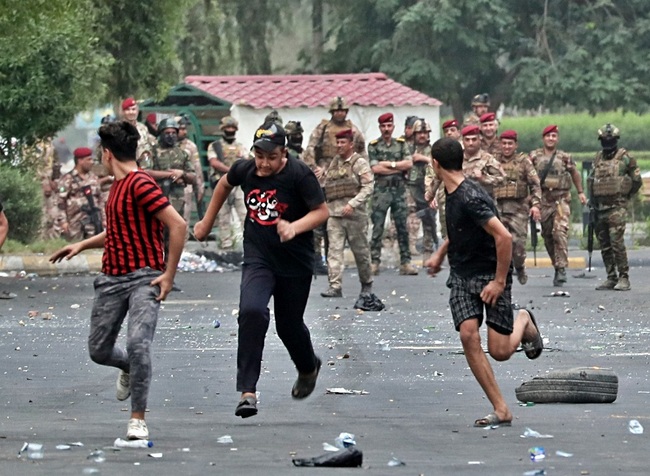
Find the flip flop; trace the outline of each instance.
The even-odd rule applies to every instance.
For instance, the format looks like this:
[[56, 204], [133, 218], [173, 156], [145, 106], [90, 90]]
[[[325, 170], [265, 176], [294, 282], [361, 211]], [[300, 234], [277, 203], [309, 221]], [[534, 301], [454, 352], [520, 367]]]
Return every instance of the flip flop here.
[[543, 340], [534, 316], [530, 310], [524, 309], [529, 315], [533, 324], [537, 331], [537, 336], [531, 341], [525, 341], [522, 339], [521, 345], [527, 357], [532, 360], [537, 359], [541, 354], [543, 350]]
[[299, 374], [297, 379], [294, 384], [291, 394], [294, 399], [303, 399], [309, 396], [313, 391], [315, 387], [321, 365], [322, 365], [320, 358], [316, 357], [316, 367], [315, 371], [309, 374]]
[[13, 299], [17, 297], [17, 295], [13, 293], [6, 291], [1, 291], [0, 294], [0, 299]]
[[476, 420], [474, 423], [474, 427], [481, 428], [486, 428], [495, 426], [499, 426], [510, 427], [513, 423], [510, 421], [506, 421], [502, 420], [494, 413], [490, 413], [484, 417]]
[[247, 418], [256, 415], [258, 411], [256, 405], [258, 400], [254, 397], [246, 397], [241, 399], [236, 408], [235, 415], [243, 418]]

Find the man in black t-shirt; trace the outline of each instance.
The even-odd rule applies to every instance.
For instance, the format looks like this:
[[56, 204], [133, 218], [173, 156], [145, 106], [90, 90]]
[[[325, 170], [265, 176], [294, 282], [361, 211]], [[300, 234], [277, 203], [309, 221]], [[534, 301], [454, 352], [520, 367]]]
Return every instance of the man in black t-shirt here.
[[256, 386], [260, 375], [263, 346], [270, 319], [268, 301], [273, 296], [277, 333], [287, 349], [298, 371], [298, 377], [292, 389], [293, 399], [304, 399], [314, 390], [321, 362], [314, 352], [309, 331], [304, 322], [303, 316], [310, 290], [314, 259], [312, 230], [326, 221], [329, 214], [321, 188], [315, 175], [303, 161], [287, 157], [285, 130], [279, 125], [269, 122], [256, 131], [254, 146], [255, 160], [238, 160], [218, 182], [204, 218], [195, 225], [194, 232], [198, 240], [207, 237], [223, 204], [234, 187], [242, 186], [247, 212], [244, 229], [244, 252], [238, 322], [237, 390], [242, 393], [234, 415], [246, 418], [257, 414]]
[[485, 315], [488, 328], [488, 352], [495, 360], [502, 361], [509, 359], [521, 343], [528, 358], [535, 359], [541, 354], [543, 346], [541, 336], [533, 316], [528, 310], [520, 309], [514, 318], [511, 303], [511, 271], [512, 237], [500, 221], [493, 200], [483, 188], [472, 180], [466, 180], [462, 170], [463, 150], [458, 141], [444, 137], [433, 144], [431, 152], [434, 170], [444, 183], [446, 194], [446, 220], [448, 237], [441, 247], [425, 264], [429, 269], [429, 274], [435, 276], [440, 270], [442, 262], [447, 254], [451, 270], [447, 285], [450, 289], [450, 305], [455, 327], [459, 333], [466, 358], [470, 368], [493, 406], [493, 411], [486, 416], [475, 421], [474, 427], [487, 427], [495, 425], [511, 426], [512, 415], [503, 397], [490, 364], [482, 349], [479, 329]]

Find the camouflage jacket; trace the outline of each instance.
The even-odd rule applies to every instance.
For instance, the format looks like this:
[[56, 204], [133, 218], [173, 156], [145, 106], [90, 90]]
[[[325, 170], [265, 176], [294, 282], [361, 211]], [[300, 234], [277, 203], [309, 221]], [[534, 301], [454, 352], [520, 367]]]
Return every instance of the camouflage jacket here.
[[597, 210], [605, 210], [619, 206], [626, 206], [629, 198], [638, 192], [642, 185], [640, 170], [635, 159], [629, 155], [625, 148], [618, 148], [615, 153], [608, 156], [604, 155], [603, 151], [599, 151], [594, 159], [593, 166], [587, 181], [592, 204]]
[[[425, 181], [426, 171], [428, 163], [421, 161], [417, 161], [413, 160], [413, 167], [409, 171], [407, 175], [407, 180], [410, 185], [424, 185]], [[411, 148], [411, 153], [417, 153], [431, 158], [431, 147], [428, 143], [424, 145], [413, 145]]]
[[554, 202], [558, 199], [570, 197], [570, 191], [572, 183], [572, 175], [577, 169], [571, 155], [561, 150], [556, 150], [556, 154], [548, 174], [542, 184], [542, 175], [553, 154], [546, 155], [543, 147], [530, 152], [529, 157], [539, 176], [544, 201], [549, 203]]
[[501, 185], [495, 187], [494, 192], [498, 203], [511, 201], [524, 202], [529, 206], [535, 206], [539, 207], [541, 199], [541, 191], [538, 174], [528, 157], [524, 153], [520, 153], [508, 159], [504, 158], [500, 153], [497, 157], [506, 175], [505, 179]]
[[[222, 139], [218, 139], [208, 145], [207, 153], [208, 161], [215, 159], [222, 161], [226, 166], [231, 167], [237, 160], [249, 158], [249, 151], [240, 143], [236, 141], [229, 143]], [[221, 147], [224, 154], [223, 160], [217, 156], [217, 153], [215, 147], [217, 143], [221, 143]], [[213, 177], [218, 180], [223, 174], [213, 169], [212, 174]]]
[[477, 154], [471, 157], [465, 156], [463, 162], [463, 171], [465, 176], [476, 181], [483, 186], [486, 191], [494, 198], [494, 187], [498, 186], [504, 181], [506, 177], [505, 173], [498, 160], [492, 155], [481, 149]]
[[501, 144], [499, 139], [495, 136], [494, 140], [490, 144], [485, 137], [481, 136], [481, 149], [496, 157], [497, 155], [501, 153]]
[[[393, 137], [388, 145], [381, 137], [370, 142], [368, 149], [369, 164], [371, 168], [382, 161], [397, 162], [405, 160], [412, 161], [412, 157], [408, 145], [404, 139], [399, 138], [395, 139]], [[386, 174], [386, 176], [398, 175], [403, 176], [400, 171], [396, 171], [396, 173], [390, 174]]]
[[[349, 159], [341, 159], [340, 155], [335, 156], [325, 174], [324, 187], [326, 193], [327, 205], [331, 216], [342, 216], [343, 208], [348, 204], [357, 212], [366, 213], [366, 204], [372, 194], [374, 182], [373, 174], [365, 158], [354, 152]], [[332, 199], [333, 194], [327, 191], [337, 189], [336, 198]]]
[[198, 148], [194, 142], [186, 138], [178, 142], [181, 149], [185, 151], [189, 158], [194, 168], [194, 172], [196, 173], [196, 184], [197, 189], [201, 189], [204, 186], [203, 173], [199, 155]]
[[102, 218], [102, 222], [105, 222], [105, 205], [103, 201], [101, 190], [98, 182], [98, 178], [92, 171], [87, 173], [83, 178], [76, 169], [73, 170], [62, 176], [58, 184], [58, 207], [61, 211], [61, 223], [67, 222], [70, 226], [78, 225], [88, 220], [90, 213], [90, 201], [83, 191], [84, 187], [90, 186], [92, 201], [95, 209], [99, 210]]
[[152, 150], [156, 143], [155, 139], [149, 132], [146, 126], [140, 122], [136, 122], [136, 127], [140, 136], [140, 137], [136, 151], [136, 157], [138, 161], [145, 159], [152, 154]]
[[354, 133], [354, 151], [366, 158], [365, 143], [365, 138], [358, 128], [354, 125], [350, 119], [346, 119], [342, 124], [338, 124], [330, 120], [323, 119], [311, 134], [303, 155], [303, 160], [311, 167], [317, 166], [322, 168], [326, 168], [337, 153], [336, 142], [336, 134], [341, 131], [348, 129], [352, 129]]

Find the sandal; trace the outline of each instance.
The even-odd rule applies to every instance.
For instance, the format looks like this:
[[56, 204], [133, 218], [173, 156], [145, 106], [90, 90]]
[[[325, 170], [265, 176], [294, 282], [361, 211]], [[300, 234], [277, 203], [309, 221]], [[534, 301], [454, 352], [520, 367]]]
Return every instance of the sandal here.
[[241, 399], [236, 408], [235, 415], [242, 418], [246, 418], [251, 417], [257, 414], [257, 399], [254, 397], [246, 397]]
[[497, 427], [501, 426], [508, 427], [512, 426], [512, 422], [510, 421], [501, 420], [495, 413], [490, 413], [484, 417], [476, 420], [474, 423], [474, 427], [480, 428]]
[[521, 345], [527, 357], [532, 360], [537, 359], [541, 354], [543, 350], [543, 342], [542, 337], [535, 319], [531, 311], [525, 310], [529, 315], [532, 323], [535, 327], [537, 331], [537, 336], [531, 341], [525, 341], [522, 339]]
[[293, 386], [291, 394], [294, 399], [303, 399], [309, 396], [313, 391], [315, 387], [319, 372], [322, 363], [320, 358], [316, 357], [316, 370], [309, 374], [299, 374], [298, 377]]

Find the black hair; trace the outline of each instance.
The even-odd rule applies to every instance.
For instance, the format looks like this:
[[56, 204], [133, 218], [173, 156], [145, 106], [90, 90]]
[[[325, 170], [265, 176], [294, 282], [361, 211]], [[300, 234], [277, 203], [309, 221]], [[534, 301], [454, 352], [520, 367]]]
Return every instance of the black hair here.
[[136, 160], [136, 152], [140, 135], [136, 127], [126, 121], [120, 121], [102, 125], [98, 132], [101, 142], [101, 147], [110, 150], [117, 160], [121, 162]]
[[460, 144], [457, 140], [446, 137], [437, 140], [431, 147], [431, 157], [436, 160], [444, 170], [458, 171], [462, 170], [463, 156], [463, 150]]

